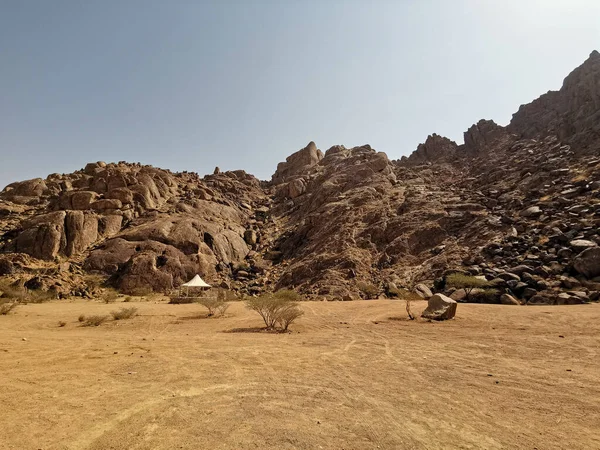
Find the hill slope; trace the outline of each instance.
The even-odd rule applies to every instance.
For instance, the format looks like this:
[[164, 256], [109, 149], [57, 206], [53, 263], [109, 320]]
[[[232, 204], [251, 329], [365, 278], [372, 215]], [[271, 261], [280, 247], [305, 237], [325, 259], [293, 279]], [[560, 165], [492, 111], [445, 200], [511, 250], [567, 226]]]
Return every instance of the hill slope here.
[[291, 286], [313, 296], [350, 299], [424, 282], [444, 290], [443, 274], [453, 268], [492, 279], [498, 288], [531, 303], [574, 303], [599, 297], [600, 253], [598, 229], [600, 206], [600, 54], [595, 52], [566, 78], [561, 89], [520, 107], [507, 128], [484, 119], [465, 131], [463, 146], [434, 133], [408, 157], [396, 162], [367, 145], [348, 149], [337, 145], [322, 153], [313, 142], [281, 163], [270, 182], [262, 182], [242, 171], [217, 173], [203, 177], [132, 164], [90, 163], [81, 172], [13, 183], [0, 193], [0, 275], [62, 294], [86, 294], [86, 277], [96, 274], [125, 293], [150, 288], [163, 292], [200, 272], [209, 282], [250, 294]]

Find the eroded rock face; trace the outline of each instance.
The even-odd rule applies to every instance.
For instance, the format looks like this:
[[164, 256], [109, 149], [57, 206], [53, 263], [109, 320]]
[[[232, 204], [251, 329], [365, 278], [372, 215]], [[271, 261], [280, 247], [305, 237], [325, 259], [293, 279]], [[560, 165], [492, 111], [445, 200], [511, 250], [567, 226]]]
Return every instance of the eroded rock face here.
[[309, 169], [323, 159], [323, 153], [317, 148], [315, 143], [311, 141], [306, 147], [291, 155], [286, 160], [286, 161], [279, 164], [275, 173], [272, 178], [272, 182], [275, 184], [279, 184], [293, 179], [304, 174]]
[[600, 53], [594, 51], [586, 61], [565, 78], [562, 88], [558, 91], [550, 91], [531, 103], [520, 107], [517, 113], [513, 115], [509, 130], [524, 138], [537, 138], [555, 134], [559, 140], [574, 144], [583, 149], [589, 147], [598, 148], [596, 144], [600, 135]]
[[455, 142], [447, 138], [434, 133], [428, 137], [426, 141], [418, 146], [416, 151], [411, 154], [408, 158], [408, 163], [413, 164], [433, 163], [434, 162], [451, 161], [455, 156], [458, 146]]
[[578, 304], [600, 298], [600, 273], [596, 259], [600, 241], [600, 158], [593, 151], [599, 145], [597, 87], [600, 69], [596, 53], [566, 79], [563, 88], [521, 108], [508, 128], [483, 120], [466, 130], [464, 146], [434, 134], [409, 157], [397, 162], [367, 145], [350, 148], [336, 144], [323, 154], [313, 142], [280, 164], [271, 182], [262, 182], [243, 171], [215, 172], [202, 178], [191, 172], [176, 173], [138, 164], [93, 162], [75, 173], [13, 183], [0, 193], [0, 251], [9, 276], [26, 282], [40, 266], [56, 272], [41, 277], [41, 285], [64, 295], [74, 291], [90, 297], [93, 293], [80, 287], [84, 273], [100, 274], [126, 293], [150, 287], [163, 292], [200, 273], [208, 282], [252, 295], [281, 288], [293, 288], [311, 296], [343, 300], [415, 290], [425, 297], [438, 293], [466, 300], [466, 291], [446, 285], [446, 274], [455, 272], [487, 279], [497, 291], [495, 295], [470, 295], [476, 301], [518, 304]]

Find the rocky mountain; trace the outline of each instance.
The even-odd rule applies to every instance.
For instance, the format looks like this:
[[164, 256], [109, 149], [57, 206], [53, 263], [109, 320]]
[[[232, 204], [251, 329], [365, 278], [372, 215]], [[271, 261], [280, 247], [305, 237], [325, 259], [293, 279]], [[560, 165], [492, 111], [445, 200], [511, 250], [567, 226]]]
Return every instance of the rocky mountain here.
[[58, 295], [89, 295], [90, 276], [129, 294], [149, 289], [166, 291], [199, 273], [210, 282], [247, 295], [283, 288], [293, 288], [313, 297], [345, 300], [394, 293], [400, 288], [414, 289], [427, 296], [429, 287], [464, 300], [465, 292], [449, 290], [444, 277], [453, 270], [486, 278], [496, 289], [497, 297], [484, 300], [534, 304], [577, 303], [600, 298], [600, 131], [600, 54], [596, 51], [564, 80], [563, 87], [519, 108], [506, 128], [488, 120], [481, 120], [465, 132], [462, 146], [434, 133], [408, 157], [396, 162], [367, 145], [351, 148], [335, 146], [322, 153], [313, 142], [281, 162], [269, 183], [240, 171], [216, 173], [201, 178], [195, 173], [177, 173], [138, 164], [92, 162], [79, 172], [10, 184], [0, 194], [0, 275], [35, 288], [55, 290]]

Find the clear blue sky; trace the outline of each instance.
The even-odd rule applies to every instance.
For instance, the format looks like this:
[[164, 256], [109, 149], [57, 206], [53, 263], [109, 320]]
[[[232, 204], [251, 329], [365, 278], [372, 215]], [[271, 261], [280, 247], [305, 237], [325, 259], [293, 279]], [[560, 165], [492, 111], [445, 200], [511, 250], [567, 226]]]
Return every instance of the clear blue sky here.
[[280, 160], [314, 140], [323, 151], [335, 144], [350, 146], [368, 143], [394, 159], [408, 154], [433, 131], [461, 142], [463, 131], [482, 117], [506, 124], [518, 107], [550, 89], [558, 89], [566, 75], [600, 47], [600, 1], [596, 0], [388, 0], [283, 0], [279, 1], [103, 0], [88, 1], [0, 0], [0, 187], [17, 180], [76, 170], [90, 161], [137, 161], [175, 170], [211, 172], [216, 164], [225, 170], [240, 168], [268, 180]]

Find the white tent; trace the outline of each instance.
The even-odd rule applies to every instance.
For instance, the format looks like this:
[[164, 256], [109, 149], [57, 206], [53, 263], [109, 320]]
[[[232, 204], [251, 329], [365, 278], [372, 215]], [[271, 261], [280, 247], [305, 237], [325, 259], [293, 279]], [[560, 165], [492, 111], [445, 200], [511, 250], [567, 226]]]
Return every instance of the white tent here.
[[182, 287], [189, 287], [210, 288], [211, 286], [204, 281], [199, 275], [195, 275], [191, 280], [186, 283], [182, 284]]

